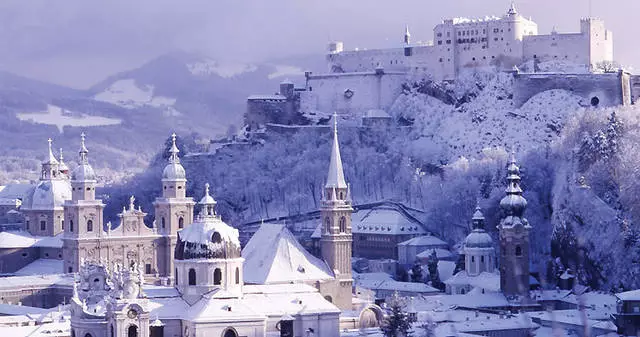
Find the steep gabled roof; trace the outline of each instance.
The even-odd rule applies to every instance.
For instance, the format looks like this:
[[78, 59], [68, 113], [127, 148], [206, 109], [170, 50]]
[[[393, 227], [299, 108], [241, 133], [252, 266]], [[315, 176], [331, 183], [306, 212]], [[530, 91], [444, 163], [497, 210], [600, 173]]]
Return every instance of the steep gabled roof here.
[[293, 235], [283, 224], [263, 224], [247, 244], [241, 253], [244, 260], [244, 282], [252, 284], [262, 284], [285, 283], [330, 279], [335, 277], [326, 263], [308, 252], [296, 239]]

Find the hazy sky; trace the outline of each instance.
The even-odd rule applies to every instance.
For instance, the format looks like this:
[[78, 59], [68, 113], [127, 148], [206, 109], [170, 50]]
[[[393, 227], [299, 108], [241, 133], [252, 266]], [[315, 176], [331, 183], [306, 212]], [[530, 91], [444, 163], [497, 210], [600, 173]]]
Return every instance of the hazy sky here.
[[[88, 86], [115, 72], [135, 67], [156, 56], [174, 50], [200, 51], [222, 60], [256, 61], [297, 54], [323, 53], [329, 40], [343, 40], [347, 49], [393, 46], [401, 41], [405, 24], [409, 24], [413, 40], [432, 40], [432, 27], [444, 18], [457, 16], [480, 17], [503, 14], [511, 2], [506, 0], [136, 0], [0, 0], [0, 68], [24, 75], [80, 88]], [[592, 0], [591, 13], [605, 20], [608, 28], [614, 32], [615, 59], [640, 71], [640, 50], [636, 44], [639, 40], [640, 27], [636, 23], [640, 10], [640, 0]], [[541, 33], [549, 33], [555, 25], [560, 33], [579, 31], [579, 19], [589, 15], [589, 0], [516, 0], [518, 11], [537, 22]]]

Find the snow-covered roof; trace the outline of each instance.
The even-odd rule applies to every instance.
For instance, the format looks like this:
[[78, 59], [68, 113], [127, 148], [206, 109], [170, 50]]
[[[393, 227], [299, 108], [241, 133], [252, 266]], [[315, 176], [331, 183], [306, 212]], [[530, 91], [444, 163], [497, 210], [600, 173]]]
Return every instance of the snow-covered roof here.
[[0, 198], [15, 199], [20, 199], [24, 200], [31, 191], [34, 185], [30, 183], [13, 183], [4, 185], [0, 192]]
[[240, 256], [240, 243], [238, 230], [226, 224], [216, 214], [206, 214], [203, 212], [196, 217], [196, 221], [178, 232], [179, 242], [190, 243], [176, 248], [175, 259], [208, 258], [235, 258]]
[[391, 207], [382, 206], [366, 210], [360, 210], [352, 214], [352, 232], [355, 234], [373, 234], [396, 235], [415, 235], [428, 233], [421, 225], [409, 219], [401, 212]]
[[425, 235], [417, 237], [405, 241], [398, 244], [398, 246], [425, 246], [444, 247], [448, 246], [446, 242], [432, 235]]
[[52, 180], [43, 180], [38, 182], [26, 195], [21, 207], [22, 210], [45, 210], [62, 209], [64, 202], [71, 199], [71, 186], [69, 181], [65, 179], [54, 179]]
[[454, 255], [451, 252], [445, 249], [437, 248], [433, 249], [428, 249], [416, 255], [418, 256], [415, 257], [422, 259], [428, 259], [435, 250], [436, 254], [436, 255], [438, 259], [449, 258]]
[[0, 278], [0, 289], [9, 289], [17, 291], [24, 288], [46, 287], [57, 286], [64, 286], [71, 287], [74, 281], [72, 274], [44, 274], [46, 275], [30, 276], [16, 276]]
[[509, 306], [509, 303], [504, 295], [500, 292], [491, 292], [483, 294], [448, 295], [428, 296], [414, 301], [414, 306], [417, 311], [447, 310], [459, 307], [476, 308], [504, 307]]
[[376, 291], [381, 290], [391, 291], [406, 292], [410, 292], [418, 294], [422, 294], [437, 293], [441, 291], [428, 285], [423, 283], [409, 282], [403, 282], [392, 280], [372, 280], [362, 279], [360, 280], [355, 280], [355, 283], [360, 287]]
[[366, 112], [365, 118], [391, 118], [391, 115], [384, 110], [380, 109], [371, 109]]
[[5, 231], [0, 233], [0, 249], [19, 248], [37, 247], [56, 248], [62, 248], [62, 234], [52, 237], [43, 237], [33, 236], [29, 233], [25, 231]]
[[640, 289], [636, 289], [638, 290], [634, 290], [625, 292], [617, 293], [616, 296], [617, 297], [621, 300], [626, 301], [640, 301]]
[[277, 94], [273, 94], [275, 95], [252, 95], [248, 97], [248, 100], [274, 100], [285, 101], [287, 98], [285, 96]]
[[354, 280], [373, 281], [382, 281], [393, 280], [392, 276], [387, 273], [382, 272], [366, 273], [359, 273], [353, 272], [353, 278]]
[[59, 274], [64, 272], [63, 267], [63, 261], [55, 259], [38, 259], [20, 269], [14, 273], [17, 276], [42, 275], [51, 274]]
[[[440, 279], [443, 282], [452, 277], [456, 266], [456, 263], [452, 261], [438, 261], [438, 271]], [[425, 272], [428, 272], [428, 269], [426, 265], [425, 268]]]
[[487, 291], [492, 291], [496, 292], [500, 291], [500, 275], [497, 273], [493, 273], [483, 272], [476, 276], [472, 276], [468, 275], [466, 271], [461, 271], [456, 274], [444, 282], [445, 284], [452, 285], [469, 285], [474, 288], [479, 288], [483, 289]]
[[310, 254], [295, 238], [285, 225], [278, 224], [263, 224], [243, 249], [242, 254], [244, 260], [244, 281], [248, 283], [259, 284], [296, 282], [308, 280], [314, 280], [333, 279], [333, 274], [326, 263]]

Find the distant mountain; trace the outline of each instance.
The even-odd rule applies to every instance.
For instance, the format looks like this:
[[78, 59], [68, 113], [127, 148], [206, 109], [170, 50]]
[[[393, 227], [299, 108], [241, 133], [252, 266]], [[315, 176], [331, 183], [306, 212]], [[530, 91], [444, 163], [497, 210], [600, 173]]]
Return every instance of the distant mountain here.
[[[0, 137], [7, 140], [0, 150], [0, 158], [20, 157], [25, 161], [17, 165], [34, 174], [38, 173], [37, 160], [44, 156], [47, 138], [54, 138], [56, 147], [66, 148], [68, 161], [77, 146], [79, 134], [84, 130], [88, 135], [88, 144], [94, 155], [95, 166], [105, 168], [105, 174], [116, 177], [124, 171], [141, 169], [161, 146], [166, 137], [172, 132], [195, 137], [214, 138], [225, 134], [231, 125], [241, 127], [247, 96], [257, 93], [269, 93], [277, 91], [279, 82], [289, 79], [302, 86], [304, 79], [304, 71], [308, 69], [317, 70], [324, 64], [321, 56], [301, 56], [258, 64], [220, 62], [202, 55], [177, 52], [160, 56], [135, 69], [115, 74], [87, 90], [76, 90], [0, 71], [0, 114], [5, 121], [0, 127]], [[25, 173], [11, 168], [0, 174], [0, 184], [8, 178], [25, 177]]]

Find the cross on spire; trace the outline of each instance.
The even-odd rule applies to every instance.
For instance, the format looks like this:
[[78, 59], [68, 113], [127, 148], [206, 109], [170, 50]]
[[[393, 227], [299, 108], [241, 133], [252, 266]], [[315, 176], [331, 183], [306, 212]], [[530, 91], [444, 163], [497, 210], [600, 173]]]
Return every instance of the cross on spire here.
[[48, 138], [48, 158], [47, 163], [51, 164], [55, 164], [58, 163], [52, 151], [52, 139], [50, 138]]
[[170, 163], [179, 163], [180, 161], [178, 155], [179, 151], [180, 152], [176, 145], [176, 137], [177, 137], [175, 133], [172, 133], [171, 138], [172, 136], [172, 146], [169, 152], [171, 153], [169, 160]]
[[82, 132], [81, 135], [81, 148], [79, 153], [80, 155], [80, 163], [82, 164], [86, 164], [88, 163], [88, 159], [87, 154], [88, 156], [88, 151], [85, 145], [85, 140], [86, 136], [84, 132]]

